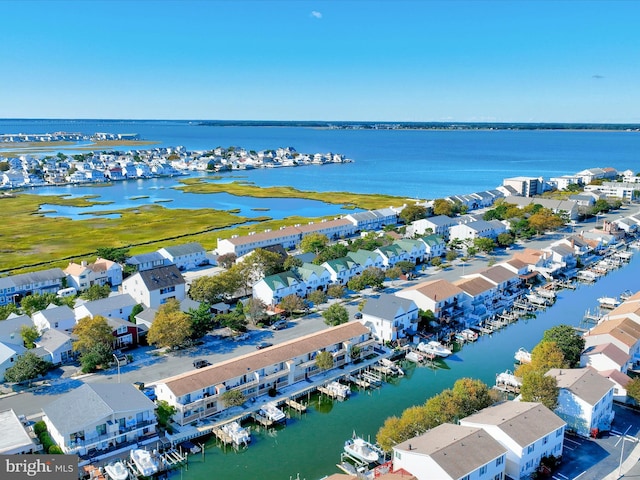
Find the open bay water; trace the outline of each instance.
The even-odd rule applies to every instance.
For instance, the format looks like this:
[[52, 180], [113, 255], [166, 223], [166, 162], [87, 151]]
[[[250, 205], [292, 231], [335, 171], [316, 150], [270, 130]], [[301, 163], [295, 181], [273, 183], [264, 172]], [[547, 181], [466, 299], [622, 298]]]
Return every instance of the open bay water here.
[[344, 441], [350, 438], [354, 431], [359, 435], [374, 440], [376, 433], [387, 417], [401, 414], [404, 409], [424, 402], [444, 389], [452, 387], [457, 379], [467, 377], [479, 379], [491, 386], [495, 385], [495, 374], [514, 369], [514, 355], [520, 346], [530, 350], [541, 340], [544, 331], [558, 324], [581, 326], [586, 309], [594, 310], [598, 305], [597, 298], [603, 296], [616, 296], [626, 289], [640, 291], [640, 255], [636, 254], [628, 265], [610, 273], [591, 285], [580, 284], [576, 290], [563, 290], [558, 293], [558, 299], [552, 307], [536, 313], [536, 318], [519, 321], [488, 336], [481, 336], [477, 342], [465, 345], [461, 350], [445, 360], [447, 368], [432, 370], [426, 367], [408, 368], [406, 375], [375, 390], [356, 392], [345, 402], [331, 402], [327, 400], [318, 407], [314, 405], [303, 416], [293, 413], [286, 427], [271, 432], [253, 431], [254, 442], [246, 449], [237, 453], [231, 449], [224, 451], [209, 441], [204, 461], [197, 455], [191, 458], [188, 469], [180, 474], [185, 480], [207, 480], [211, 478], [237, 479], [286, 480], [298, 476], [302, 479], [315, 480], [338, 471], [335, 465], [339, 463]]
[[22, 120], [2, 119], [0, 123], [0, 133], [44, 133], [63, 131], [91, 134], [97, 132], [120, 133], [138, 133], [142, 139], [159, 141], [158, 146], [184, 146], [190, 150], [204, 150], [218, 147], [238, 146], [251, 150], [273, 149], [290, 146], [302, 153], [339, 153], [353, 159], [355, 163], [291, 168], [261, 169], [224, 174], [229, 180], [239, 175], [260, 186], [288, 185], [302, 190], [325, 191], [345, 191], [357, 193], [379, 193], [417, 198], [432, 199], [455, 194], [466, 194], [494, 188], [502, 183], [503, 178], [522, 175], [549, 177], [575, 173], [586, 168], [610, 166], [620, 170], [640, 171], [640, 131], [552, 130], [356, 130], [301, 127], [213, 126], [203, 126], [187, 121], [77, 120]]

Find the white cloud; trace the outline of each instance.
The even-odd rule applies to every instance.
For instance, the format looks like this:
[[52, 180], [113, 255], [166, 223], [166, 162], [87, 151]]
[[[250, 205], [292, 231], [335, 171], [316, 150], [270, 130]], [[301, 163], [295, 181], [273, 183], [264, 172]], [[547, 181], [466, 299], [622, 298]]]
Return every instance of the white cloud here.
[[317, 19], [321, 19], [322, 17], [322, 13], [318, 11], [312, 11], [311, 14], [311, 16]]

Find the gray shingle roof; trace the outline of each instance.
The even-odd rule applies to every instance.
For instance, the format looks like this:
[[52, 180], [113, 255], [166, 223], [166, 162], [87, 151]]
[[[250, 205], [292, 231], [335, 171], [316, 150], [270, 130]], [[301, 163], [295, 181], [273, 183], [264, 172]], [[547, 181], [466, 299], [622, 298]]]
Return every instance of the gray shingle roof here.
[[61, 433], [73, 433], [81, 430], [93, 423], [116, 413], [146, 410], [153, 410], [156, 405], [132, 384], [114, 384], [86, 384], [60, 397], [44, 407], [43, 412]]
[[131, 257], [126, 260], [126, 263], [130, 265], [139, 265], [145, 263], [151, 263], [155, 262], [160, 261], [164, 262], [164, 258], [158, 251], [149, 253], [136, 255]]
[[545, 375], [554, 377], [557, 380], [558, 388], [565, 389], [592, 406], [602, 399], [614, 385], [612, 381], [599, 375], [594, 369], [588, 367], [577, 369], [550, 369]]
[[368, 298], [361, 312], [364, 314], [391, 321], [396, 318], [399, 312], [404, 313], [413, 310], [417, 310], [416, 304], [411, 300], [394, 296], [389, 294], [381, 294], [379, 298]]
[[185, 281], [178, 267], [174, 265], [169, 265], [140, 272], [138, 274], [149, 291], [153, 291], [162, 288], [184, 284]]
[[205, 252], [204, 248], [198, 242], [193, 242], [180, 245], [164, 247], [163, 250], [170, 254], [173, 258], [187, 255]]
[[110, 312], [119, 308], [124, 308], [136, 305], [137, 303], [130, 294], [121, 294], [119, 295], [115, 295], [102, 299], [87, 302], [82, 305], [93, 315], [101, 315], [106, 312]]

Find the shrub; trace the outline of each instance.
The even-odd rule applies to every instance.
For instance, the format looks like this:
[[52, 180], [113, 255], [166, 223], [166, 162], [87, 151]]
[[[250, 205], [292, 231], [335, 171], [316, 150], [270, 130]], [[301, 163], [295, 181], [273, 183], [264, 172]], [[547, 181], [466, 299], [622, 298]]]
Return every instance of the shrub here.
[[33, 430], [35, 434], [39, 437], [41, 433], [46, 432], [47, 428], [45, 422], [41, 420], [41, 421], [36, 422], [33, 427]]
[[48, 449], [48, 453], [51, 454], [63, 454], [63, 452], [61, 448], [57, 445], [53, 445]]

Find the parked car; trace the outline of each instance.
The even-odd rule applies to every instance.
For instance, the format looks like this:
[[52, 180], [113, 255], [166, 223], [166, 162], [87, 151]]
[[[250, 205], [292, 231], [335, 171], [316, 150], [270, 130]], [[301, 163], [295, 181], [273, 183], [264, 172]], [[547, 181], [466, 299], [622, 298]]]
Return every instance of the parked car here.
[[256, 345], [256, 349], [260, 350], [263, 349], [273, 346], [273, 344], [269, 342], [262, 342]]
[[207, 360], [203, 359], [193, 360], [193, 366], [198, 369], [201, 368], [211, 365], [211, 363]]
[[271, 327], [274, 330], [279, 330], [287, 328], [287, 322], [284, 320], [279, 320], [275, 322], [274, 322]]
[[238, 335], [233, 336], [233, 340], [236, 341], [243, 341], [249, 339], [250, 336], [248, 332], [243, 332], [245, 333], [236, 334]]
[[357, 312], [354, 314], [354, 318], [356, 319], [360, 319], [362, 318], [362, 314], [361, 312]]

